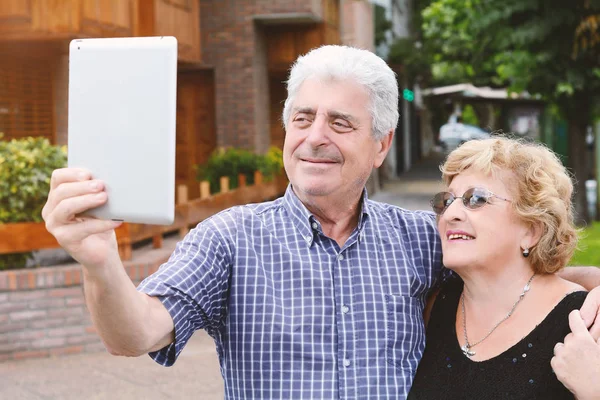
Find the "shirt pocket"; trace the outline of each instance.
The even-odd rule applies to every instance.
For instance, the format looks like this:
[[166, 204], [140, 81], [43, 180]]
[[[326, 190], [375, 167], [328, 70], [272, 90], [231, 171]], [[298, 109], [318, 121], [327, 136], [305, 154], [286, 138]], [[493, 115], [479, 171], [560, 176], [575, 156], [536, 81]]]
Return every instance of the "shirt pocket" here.
[[385, 295], [387, 317], [386, 338], [387, 342], [386, 347], [386, 358], [388, 363], [397, 368], [410, 371], [414, 373], [423, 353], [425, 345], [425, 331], [422, 313], [423, 309], [422, 300], [418, 297], [402, 295]]

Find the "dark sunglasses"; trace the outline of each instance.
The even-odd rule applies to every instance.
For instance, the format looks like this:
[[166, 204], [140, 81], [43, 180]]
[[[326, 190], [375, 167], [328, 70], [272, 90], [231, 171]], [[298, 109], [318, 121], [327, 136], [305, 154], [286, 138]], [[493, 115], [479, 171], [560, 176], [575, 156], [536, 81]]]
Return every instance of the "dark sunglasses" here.
[[490, 199], [494, 197], [506, 201], [511, 201], [511, 200], [498, 196], [486, 189], [476, 187], [468, 189], [460, 198], [449, 192], [442, 192], [438, 193], [431, 199], [430, 203], [434, 212], [440, 217], [448, 207], [457, 199], [461, 199], [464, 206], [468, 209], [473, 210], [478, 209], [491, 202]]

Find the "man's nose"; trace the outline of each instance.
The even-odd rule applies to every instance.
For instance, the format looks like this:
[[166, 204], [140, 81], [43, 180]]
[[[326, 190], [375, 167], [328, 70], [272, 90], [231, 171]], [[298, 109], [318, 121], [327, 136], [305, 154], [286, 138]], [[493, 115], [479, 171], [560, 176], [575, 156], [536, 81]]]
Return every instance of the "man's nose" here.
[[329, 126], [326, 118], [321, 116], [317, 116], [311, 125], [308, 130], [307, 135], [306, 141], [314, 147], [326, 144], [330, 141], [329, 136]]

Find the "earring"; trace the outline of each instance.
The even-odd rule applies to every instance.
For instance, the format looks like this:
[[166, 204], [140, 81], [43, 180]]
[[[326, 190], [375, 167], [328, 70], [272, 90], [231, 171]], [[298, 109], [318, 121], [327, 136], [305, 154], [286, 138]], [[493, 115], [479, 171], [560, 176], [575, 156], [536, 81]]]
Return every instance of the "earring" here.
[[523, 249], [522, 253], [523, 257], [527, 258], [529, 256], [530, 252], [528, 248], [524, 249]]

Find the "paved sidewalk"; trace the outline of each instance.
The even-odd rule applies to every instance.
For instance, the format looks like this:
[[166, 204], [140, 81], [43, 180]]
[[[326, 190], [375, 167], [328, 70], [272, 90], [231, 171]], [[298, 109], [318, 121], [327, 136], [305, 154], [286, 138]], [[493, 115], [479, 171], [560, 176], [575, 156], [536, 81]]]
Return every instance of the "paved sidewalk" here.
[[223, 386], [218, 364], [214, 343], [208, 335], [202, 331], [198, 331], [192, 338], [173, 367], [166, 368], [157, 364], [147, 356], [136, 358], [115, 357], [105, 352], [20, 361], [12, 361], [0, 363], [0, 399], [7, 400], [130, 400], [195, 399], [212, 400], [223, 399]]
[[[192, 338], [173, 367], [167, 368], [157, 365], [147, 356], [136, 358], [115, 357], [104, 352], [22, 361], [11, 361], [0, 363], [0, 399], [23, 400], [126, 400], [194, 399], [213, 400], [223, 399], [223, 387], [214, 342], [205, 332], [199, 330]], [[429, 209], [429, 199], [441, 188], [439, 166], [443, 156], [435, 155], [420, 163], [401, 177], [385, 184], [383, 190], [372, 196], [374, 200], [390, 203], [412, 210]]]
[[440, 164], [443, 162], [445, 155], [438, 153], [433, 153], [431, 156], [418, 163], [409, 171], [397, 178], [384, 183], [382, 190], [369, 197], [372, 199], [378, 201], [396, 205], [411, 210], [431, 210], [430, 201], [434, 194], [442, 190], [441, 173], [439, 169]]

